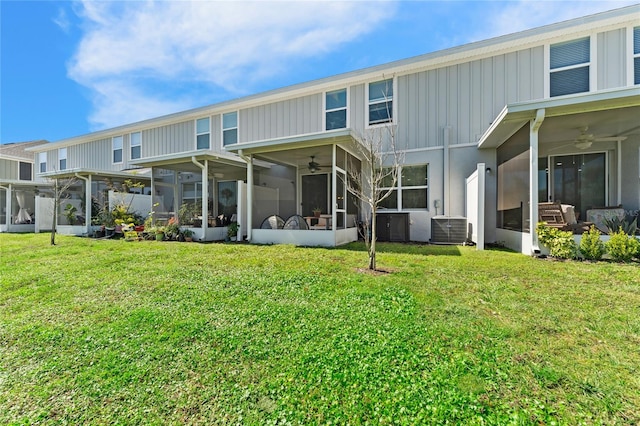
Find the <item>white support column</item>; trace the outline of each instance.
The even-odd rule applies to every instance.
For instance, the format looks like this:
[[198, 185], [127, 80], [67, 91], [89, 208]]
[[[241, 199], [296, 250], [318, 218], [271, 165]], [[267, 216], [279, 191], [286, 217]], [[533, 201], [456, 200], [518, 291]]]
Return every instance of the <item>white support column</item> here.
[[201, 171], [202, 175], [202, 213], [203, 217], [202, 222], [203, 237], [206, 241], [206, 237], [208, 226], [208, 218], [209, 214], [208, 209], [209, 187], [208, 170], [208, 160], [204, 160], [204, 165]]
[[334, 241], [337, 227], [337, 182], [336, 159], [336, 155], [337, 151], [335, 143], [332, 147], [332, 175], [331, 173], [332, 185], [331, 191], [332, 217], [331, 222]]
[[253, 195], [254, 191], [253, 184], [253, 159], [252, 154], [248, 156], [244, 154], [243, 150], [239, 150], [237, 155], [241, 158], [246, 162], [247, 166], [247, 205], [246, 209], [247, 213], [247, 241], [251, 241], [252, 237], [253, 217]]
[[253, 216], [253, 196], [254, 190], [253, 179], [253, 159], [252, 155], [249, 155], [247, 163], [247, 204], [246, 208], [247, 214], [247, 240], [250, 242], [252, 238]]
[[478, 163], [477, 168], [478, 178], [477, 211], [477, 242], [476, 246], [477, 250], [484, 250], [485, 242], [485, 216], [486, 176], [486, 163]]
[[530, 185], [529, 196], [529, 229], [531, 241], [531, 248], [532, 254], [539, 249], [536, 228], [538, 217], [538, 194], [539, 190], [538, 179], [538, 157], [539, 147], [538, 132], [541, 125], [545, 118], [545, 109], [540, 109], [536, 111], [536, 117], [530, 121], [530, 150], [529, 181]]
[[9, 227], [13, 224], [12, 205], [13, 189], [13, 185], [9, 183], [6, 196], [6, 223], [7, 227]]
[[450, 154], [449, 150], [450, 138], [450, 132], [451, 128], [447, 126], [443, 130], [443, 196], [444, 200], [443, 207], [443, 215], [445, 216], [450, 214], [450, 189], [449, 174]]
[[621, 139], [617, 139], [617, 181], [616, 185], [617, 191], [617, 199], [616, 204], [621, 206], [622, 202], [622, 151], [621, 153], [622, 147], [622, 143]]
[[85, 215], [86, 234], [89, 235], [91, 227], [92, 217], [92, 175], [89, 175], [85, 183], [86, 187], [85, 188], [85, 200], [86, 198], [85, 207], [86, 212]]

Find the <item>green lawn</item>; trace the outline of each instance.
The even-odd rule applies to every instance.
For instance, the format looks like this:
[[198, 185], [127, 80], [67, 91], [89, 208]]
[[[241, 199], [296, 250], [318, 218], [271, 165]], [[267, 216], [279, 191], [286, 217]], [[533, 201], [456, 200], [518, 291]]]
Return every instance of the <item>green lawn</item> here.
[[375, 275], [361, 272], [368, 259], [361, 245], [330, 249], [218, 244], [104, 241], [58, 236], [58, 246], [48, 246], [48, 235], [0, 235], [0, 424], [178, 424], [443, 424], [640, 424], [640, 268], [638, 264], [588, 263], [540, 260], [504, 251], [458, 247], [379, 244], [378, 264], [390, 273]]

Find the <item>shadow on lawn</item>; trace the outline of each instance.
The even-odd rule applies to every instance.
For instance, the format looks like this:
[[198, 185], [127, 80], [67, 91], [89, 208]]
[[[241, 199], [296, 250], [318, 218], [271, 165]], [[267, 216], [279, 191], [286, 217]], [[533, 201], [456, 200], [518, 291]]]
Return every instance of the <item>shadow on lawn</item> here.
[[[377, 242], [376, 249], [377, 253], [388, 253], [407, 254], [429, 256], [439, 255], [440, 256], [461, 256], [460, 250], [459, 246], [453, 245], [435, 245], [415, 242], [403, 243]], [[367, 250], [363, 242], [353, 242], [338, 248], [353, 251], [357, 251], [366, 252]]]

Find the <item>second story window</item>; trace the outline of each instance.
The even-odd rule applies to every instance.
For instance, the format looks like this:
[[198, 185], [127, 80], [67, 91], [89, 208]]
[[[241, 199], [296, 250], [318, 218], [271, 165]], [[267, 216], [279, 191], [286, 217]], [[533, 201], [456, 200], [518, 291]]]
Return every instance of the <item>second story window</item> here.
[[347, 127], [347, 93], [346, 88], [325, 93], [325, 100], [325, 130], [342, 129]]
[[590, 37], [580, 39], [556, 44], [550, 46], [550, 97], [586, 92], [590, 91]]
[[634, 84], [636, 85], [640, 84], [640, 27], [635, 27], [633, 30], [633, 52], [634, 80]]
[[114, 164], [121, 163], [122, 163], [123, 159], [123, 137], [121, 136], [116, 136], [118, 137], [113, 137], [112, 142], [112, 160]]
[[393, 79], [388, 79], [386, 80], [370, 83], [369, 82], [368, 93], [368, 102], [369, 124], [370, 125], [392, 122], [393, 118]]
[[223, 146], [234, 144], [238, 143], [238, 127], [237, 112], [232, 112], [230, 113], [223, 114], [222, 119], [223, 124], [222, 128], [223, 136], [222, 138], [223, 142]]
[[39, 172], [44, 174], [47, 170], [47, 153], [45, 152], [40, 152], [38, 156], [39, 162]]
[[135, 132], [130, 134], [130, 158], [133, 159], [137, 159], [141, 158], [141, 132]]
[[196, 121], [196, 149], [210, 149], [210, 120], [207, 116], [207, 118], [201, 118]]
[[59, 170], [66, 170], [67, 168], [67, 148], [60, 148], [58, 152], [59, 168]]

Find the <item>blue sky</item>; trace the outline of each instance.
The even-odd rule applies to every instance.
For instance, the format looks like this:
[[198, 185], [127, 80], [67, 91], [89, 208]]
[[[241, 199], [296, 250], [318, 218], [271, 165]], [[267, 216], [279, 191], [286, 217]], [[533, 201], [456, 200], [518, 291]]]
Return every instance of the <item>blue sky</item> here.
[[396, 60], [636, 3], [638, 1], [426, 1], [394, 2], [370, 1], [324, 2], [110, 1], [0, 1], [0, 143], [45, 139], [54, 141], [120, 125]]

